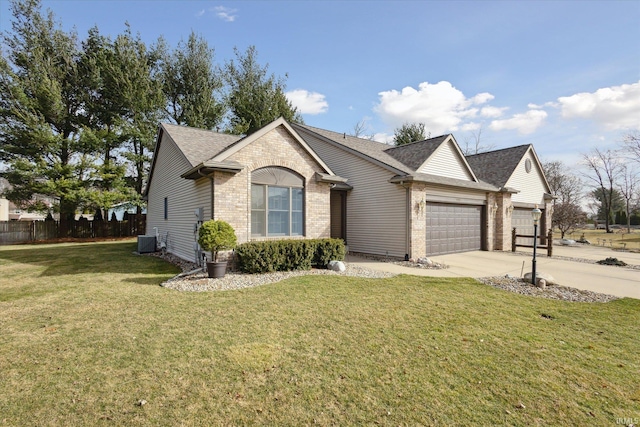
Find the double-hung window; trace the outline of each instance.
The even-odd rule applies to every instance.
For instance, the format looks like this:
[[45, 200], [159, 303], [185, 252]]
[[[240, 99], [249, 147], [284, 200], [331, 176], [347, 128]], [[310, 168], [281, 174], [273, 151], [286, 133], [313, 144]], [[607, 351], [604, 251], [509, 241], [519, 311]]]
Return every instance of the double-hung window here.
[[251, 200], [251, 234], [255, 237], [300, 236], [304, 235], [304, 180], [297, 174], [287, 169], [275, 167], [266, 167], [252, 172]]

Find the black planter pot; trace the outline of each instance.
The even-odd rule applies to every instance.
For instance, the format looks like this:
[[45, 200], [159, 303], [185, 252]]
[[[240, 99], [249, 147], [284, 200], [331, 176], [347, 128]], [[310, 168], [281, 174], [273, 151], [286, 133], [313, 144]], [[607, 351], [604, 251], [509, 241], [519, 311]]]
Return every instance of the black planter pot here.
[[221, 278], [225, 276], [227, 266], [227, 262], [207, 262], [207, 270], [209, 278]]

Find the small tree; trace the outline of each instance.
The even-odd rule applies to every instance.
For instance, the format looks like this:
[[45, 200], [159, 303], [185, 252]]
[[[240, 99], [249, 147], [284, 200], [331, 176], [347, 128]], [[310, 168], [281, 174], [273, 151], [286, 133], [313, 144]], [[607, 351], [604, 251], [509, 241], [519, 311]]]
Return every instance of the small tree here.
[[237, 243], [237, 238], [234, 230], [232, 226], [226, 222], [221, 220], [208, 220], [202, 224], [199, 230], [198, 242], [202, 249], [211, 252], [213, 262], [217, 262], [219, 251], [234, 249]]
[[587, 217], [579, 205], [569, 202], [556, 204], [553, 209], [553, 224], [561, 231], [561, 238], [564, 238], [566, 233], [570, 233], [581, 227], [586, 221]]
[[430, 133], [425, 133], [425, 123], [404, 123], [401, 127], [394, 130], [394, 137], [393, 141], [396, 146], [407, 144], [412, 142], [421, 141], [427, 139], [430, 135]]

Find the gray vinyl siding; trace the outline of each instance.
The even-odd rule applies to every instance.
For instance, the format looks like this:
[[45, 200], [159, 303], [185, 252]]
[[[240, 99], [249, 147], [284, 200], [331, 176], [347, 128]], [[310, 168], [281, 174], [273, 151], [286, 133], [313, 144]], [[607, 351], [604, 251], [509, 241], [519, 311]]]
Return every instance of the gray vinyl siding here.
[[[523, 203], [532, 205], [537, 204], [544, 207], [544, 194], [548, 192], [542, 173], [538, 167], [537, 162], [531, 150], [529, 150], [520, 161], [514, 172], [506, 184], [507, 187], [514, 188], [520, 192], [512, 195], [512, 203]], [[531, 172], [527, 173], [525, 167], [525, 163], [528, 158], [532, 164]]]
[[[165, 133], [159, 147], [159, 152], [155, 154], [157, 158], [154, 170], [153, 178], [149, 186], [147, 216], [147, 235], [155, 235], [154, 227], [158, 227], [158, 231], [162, 235], [168, 231], [167, 251], [187, 260], [195, 261], [193, 245], [194, 239], [193, 227], [196, 221], [195, 208], [204, 207], [204, 220], [210, 219], [210, 185], [209, 180], [204, 178], [197, 181], [182, 178], [179, 176], [191, 167], [191, 166], [170, 138]], [[168, 218], [164, 220], [164, 201], [167, 197], [168, 211]]]
[[348, 184], [354, 188], [347, 193], [347, 238], [349, 251], [396, 257], [403, 257], [407, 252], [406, 190], [398, 184], [392, 184], [388, 182], [396, 174], [388, 170], [331, 144], [314, 137], [305, 134], [304, 139], [332, 170], [337, 175], [348, 179]]
[[486, 191], [474, 191], [461, 188], [447, 187], [441, 187], [431, 186], [426, 189], [425, 193], [426, 201], [429, 202], [444, 203], [459, 204], [482, 205], [486, 204]]
[[467, 167], [455, 148], [451, 140], [440, 146], [418, 170], [417, 172], [464, 180], [472, 180], [472, 176], [469, 172]]

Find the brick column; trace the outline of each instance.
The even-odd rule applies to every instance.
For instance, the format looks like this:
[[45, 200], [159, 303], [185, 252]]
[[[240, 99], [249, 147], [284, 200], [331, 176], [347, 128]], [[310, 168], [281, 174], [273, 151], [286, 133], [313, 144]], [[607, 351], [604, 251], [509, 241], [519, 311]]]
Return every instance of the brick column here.
[[425, 192], [426, 188], [426, 184], [414, 182], [410, 184], [409, 195], [409, 212], [408, 216], [409, 224], [409, 239], [410, 245], [409, 254], [411, 258], [415, 259], [426, 256], [426, 197]]
[[510, 193], [495, 193], [495, 200], [497, 205], [495, 221], [494, 244], [494, 250], [498, 250], [502, 251], [511, 249], [511, 217], [513, 210]]

